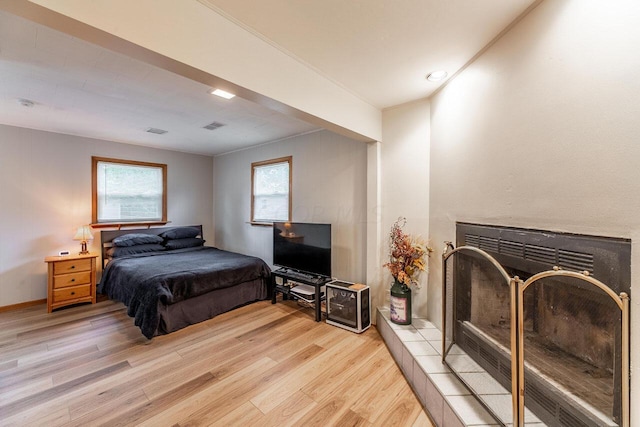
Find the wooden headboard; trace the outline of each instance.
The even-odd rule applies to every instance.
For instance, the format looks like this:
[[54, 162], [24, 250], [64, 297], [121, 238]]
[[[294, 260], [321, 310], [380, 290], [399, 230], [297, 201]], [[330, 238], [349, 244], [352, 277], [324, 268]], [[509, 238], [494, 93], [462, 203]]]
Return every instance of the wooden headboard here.
[[[113, 246], [112, 241], [116, 237], [132, 233], [149, 234], [158, 235], [163, 232], [171, 229], [183, 227], [184, 226], [171, 226], [169, 227], [139, 228], [112, 230], [103, 230], [100, 232], [101, 238], [101, 244], [102, 266], [104, 268], [108, 259], [107, 250]], [[202, 225], [192, 225], [187, 227], [199, 228], [200, 232], [200, 237], [202, 237]]]

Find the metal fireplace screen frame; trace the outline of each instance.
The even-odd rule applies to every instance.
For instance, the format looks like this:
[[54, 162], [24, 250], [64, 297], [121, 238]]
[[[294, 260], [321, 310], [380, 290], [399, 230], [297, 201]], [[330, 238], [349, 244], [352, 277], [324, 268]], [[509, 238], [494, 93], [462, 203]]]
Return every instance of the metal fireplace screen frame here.
[[[512, 278], [500, 264], [497, 260], [483, 250], [472, 246], [462, 246], [456, 249], [451, 242], [445, 242], [446, 246], [443, 255], [443, 301], [444, 301], [442, 313], [443, 335], [442, 346], [442, 360], [461, 381], [466, 384], [466, 381], [458, 375], [457, 370], [452, 368], [445, 359], [455, 342], [455, 334], [453, 330], [455, 327], [456, 319], [452, 318], [452, 328], [451, 333], [447, 336], [447, 318], [449, 314], [447, 310], [447, 289], [446, 276], [447, 268], [446, 263], [449, 258], [455, 262], [456, 258], [451, 256], [457, 253], [468, 254], [479, 256], [489, 262], [496, 270], [510, 290], [511, 309], [510, 310], [510, 330], [511, 334], [510, 343], [510, 350], [512, 355], [517, 354], [517, 314], [515, 302], [517, 293], [517, 286]], [[517, 372], [518, 362], [517, 357], [511, 357], [511, 379], [512, 413], [515, 421], [519, 405], [517, 398], [518, 392], [518, 375], [513, 374]], [[500, 419], [490, 406], [484, 405], [483, 399], [479, 399], [489, 412], [498, 420]], [[452, 315], [455, 316], [455, 307], [452, 307]], [[452, 290], [452, 295], [455, 294], [455, 286]], [[455, 296], [453, 296], [453, 301], [455, 301]]]
[[[552, 270], [540, 272], [523, 281], [516, 276], [511, 277], [497, 260], [485, 251], [473, 246], [461, 246], [457, 248], [450, 242], [445, 242], [445, 249], [442, 256], [442, 299], [443, 303], [442, 314], [442, 363], [450, 367], [445, 359], [455, 342], [454, 327], [456, 319], [452, 319], [452, 330], [448, 331], [447, 295], [455, 293], [455, 281], [451, 290], [447, 290], [447, 279], [448, 275], [447, 262], [456, 253], [470, 253], [483, 258], [495, 267], [508, 284], [510, 291], [511, 336], [510, 340], [511, 360], [511, 385], [513, 426], [524, 427], [525, 401], [524, 321], [524, 292], [532, 284], [546, 278], [555, 277], [569, 277], [586, 282], [600, 289], [613, 300], [621, 312], [621, 354], [622, 358], [621, 375], [621, 426], [626, 427], [630, 426], [629, 389], [630, 372], [629, 343], [629, 297], [626, 292], [622, 292], [618, 295], [609, 287], [602, 282], [590, 276], [588, 271], [581, 272], [565, 271], [556, 267]], [[492, 409], [479, 399], [496, 420], [500, 420]], [[458, 374], [454, 368], [450, 370], [464, 383], [467, 384]]]
[[539, 273], [532, 276], [524, 282], [518, 280], [517, 306], [518, 326], [518, 376], [519, 392], [518, 425], [523, 425], [524, 421], [525, 374], [524, 359], [524, 292], [531, 285], [546, 278], [554, 277], [568, 277], [587, 282], [597, 287], [612, 299], [621, 312], [621, 355], [622, 359], [621, 374], [621, 402], [622, 406], [621, 425], [625, 427], [629, 426], [629, 368], [630, 364], [629, 329], [629, 296], [624, 291], [618, 295], [610, 289], [607, 285], [592, 277], [586, 272], [577, 272], [567, 271], [556, 269]]

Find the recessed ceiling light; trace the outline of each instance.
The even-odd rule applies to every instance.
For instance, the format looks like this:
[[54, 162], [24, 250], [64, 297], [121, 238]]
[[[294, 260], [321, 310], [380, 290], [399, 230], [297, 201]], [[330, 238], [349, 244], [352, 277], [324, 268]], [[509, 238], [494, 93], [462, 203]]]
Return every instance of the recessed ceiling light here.
[[226, 99], [230, 99], [236, 96], [236, 95], [225, 91], [220, 89], [214, 89], [216, 90], [212, 90], [208, 93], [219, 96]]
[[445, 79], [448, 75], [449, 74], [445, 71], [443, 70], [440, 70], [432, 72], [426, 76], [427, 80], [432, 81], [440, 81]]

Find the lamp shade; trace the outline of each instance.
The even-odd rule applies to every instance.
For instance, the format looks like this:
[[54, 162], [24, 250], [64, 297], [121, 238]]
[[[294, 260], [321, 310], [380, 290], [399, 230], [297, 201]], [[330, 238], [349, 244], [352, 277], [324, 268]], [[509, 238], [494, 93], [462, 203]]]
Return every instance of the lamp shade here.
[[75, 240], [84, 241], [93, 240], [93, 236], [91, 231], [91, 227], [88, 225], [84, 225], [80, 227], [79, 226], [76, 233], [72, 240]]

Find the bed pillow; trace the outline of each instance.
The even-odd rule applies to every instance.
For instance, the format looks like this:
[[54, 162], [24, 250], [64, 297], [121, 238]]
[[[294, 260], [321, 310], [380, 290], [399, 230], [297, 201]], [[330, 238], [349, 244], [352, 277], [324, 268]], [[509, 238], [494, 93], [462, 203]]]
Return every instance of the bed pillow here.
[[142, 244], [131, 246], [116, 246], [112, 247], [107, 250], [107, 255], [112, 258], [116, 258], [124, 256], [151, 252], [162, 251], [166, 250], [164, 246], [158, 243], [152, 243], [150, 244]]
[[166, 249], [176, 249], [189, 248], [194, 247], [203, 246], [206, 240], [199, 238], [180, 238], [178, 239], [167, 240], [164, 244]]
[[158, 235], [166, 240], [180, 239], [187, 238], [194, 238], [200, 235], [200, 229], [193, 227], [177, 227], [163, 232]]
[[150, 234], [134, 233], [131, 233], [123, 235], [117, 237], [112, 240], [112, 245], [119, 247], [129, 247], [137, 245], [152, 244], [158, 244], [163, 242], [163, 238], [157, 235]]

